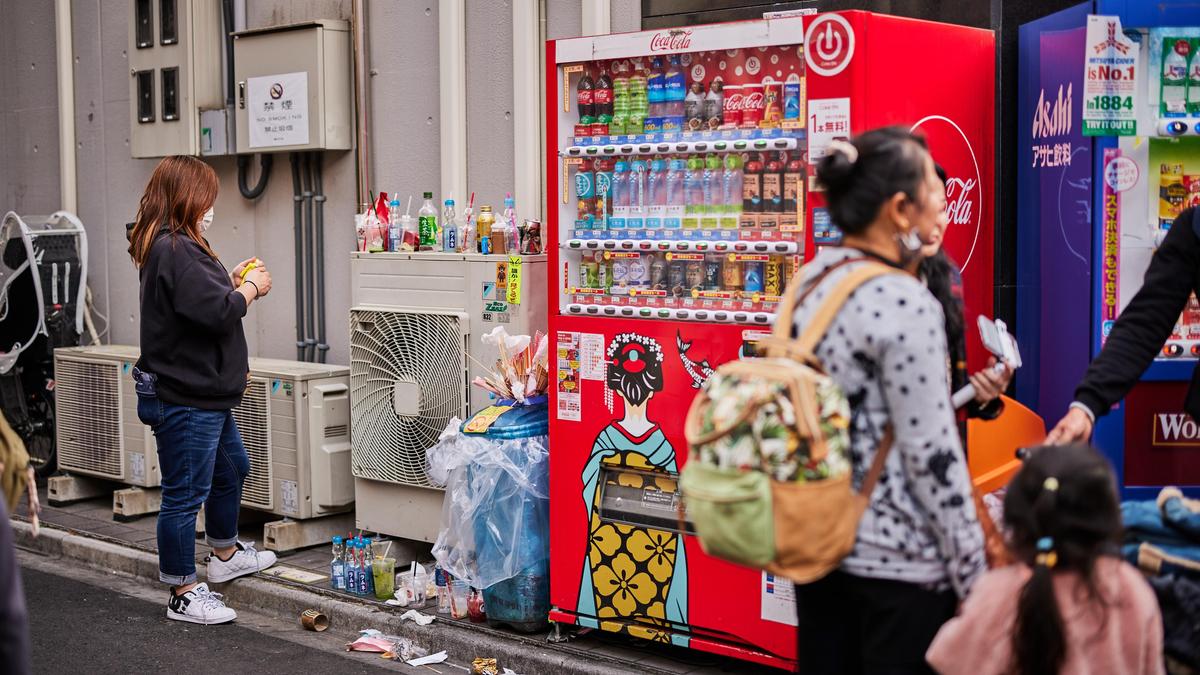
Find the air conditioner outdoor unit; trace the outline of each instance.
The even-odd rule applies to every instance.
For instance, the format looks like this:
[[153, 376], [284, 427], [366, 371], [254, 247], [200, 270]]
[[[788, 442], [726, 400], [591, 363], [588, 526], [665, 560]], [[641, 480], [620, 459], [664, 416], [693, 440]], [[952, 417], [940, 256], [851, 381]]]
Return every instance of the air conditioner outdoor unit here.
[[[250, 358], [250, 381], [242, 403], [234, 412], [252, 468], [243, 488], [242, 506], [301, 520], [350, 510], [355, 499], [350, 466], [348, 370], [345, 366]], [[159, 487], [161, 479], [154, 436], [137, 416], [137, 398], [130, 373], [140, 354], [134, 346], [92, 346], [60, 349], [55, 351], [57, 427], [59, 467], [66, 471], [90, 475], [141, 487]]]
[[59, 468], [65, 471], [94, 476], [139, 487], [157, 487], [161, 482], [155, 442], [151, 430], [141, 423], [137, 415], [137, 399], [130, 372], [139, 355], [137, 348], [124, 346], [66, 347], [55, 350], [55, 391], [57, 451]]
[[504, 290], [510, 271], [508, 257], [471, 254], [406, 253], [352, 254], [352, 307], [350, 316], [352, 452], [357, 528], [430, 543], [437, 538], [444, 493], [427, 482], [425, 451], [434, 444], [452, 417], [461, 417], [488, 404], [487, 393], [469, 384], [497, 355], [484, 348], [481, 337], [500, 325], [513, 335], [546, 330], [546, 256], [526, 256], [521, 259], [520, 292], [510, 297]]

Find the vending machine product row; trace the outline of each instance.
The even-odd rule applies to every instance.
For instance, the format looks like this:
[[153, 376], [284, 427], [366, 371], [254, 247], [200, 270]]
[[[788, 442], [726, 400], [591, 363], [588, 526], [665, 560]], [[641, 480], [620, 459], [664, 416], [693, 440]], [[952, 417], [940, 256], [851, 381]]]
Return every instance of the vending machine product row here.
[[552, 41], [547, 43], [548, 242], [552, 276], [548, 325], [556, 348], [551, 427], [551, 593], [553, 621], [625, 634], [790, 669], [796, 665], [796, 615], [791, 582], [705, 556], [680, 513], [676, 476], [687, 455], [682, 421], [695, 392], [721, 362], [755, 354], [755, 343], [768, 333], [787, 281], [820, 246], [838, 243], [812, 169], [833, 141], [873, 127], [896, 124], [917, 130], [947, 171], [951, 218], [946, 247], [963, 268], [970, 313], [992, 313], [992, 179], [994, 120], [994, 38], [990, 32], [859, 12], [845, 12]]

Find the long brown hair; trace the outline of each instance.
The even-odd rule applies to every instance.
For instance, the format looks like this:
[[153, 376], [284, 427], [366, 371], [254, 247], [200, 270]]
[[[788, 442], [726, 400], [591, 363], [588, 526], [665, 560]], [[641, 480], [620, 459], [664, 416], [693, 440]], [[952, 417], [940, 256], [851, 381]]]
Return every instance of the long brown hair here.
[[219, 183], [216, 173], [210, 166], [195, 158], [186, 156], [167, 156], [155, 168], [142, 196], [128, 251], [139, 269], [145, 265], [151, 248], [161, 228], [166, 227], [172, 235], [182, 234], [190, 238], [216, 260], [217, 256], [202, 236], [199, 221], [206, 211], [214, 205], [217, 196]]

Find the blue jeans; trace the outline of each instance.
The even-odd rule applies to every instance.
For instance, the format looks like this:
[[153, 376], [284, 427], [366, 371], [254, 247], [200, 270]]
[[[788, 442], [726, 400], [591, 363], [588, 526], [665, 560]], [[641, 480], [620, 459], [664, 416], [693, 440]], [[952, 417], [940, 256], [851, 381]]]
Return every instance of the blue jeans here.
[[250, 470], [249, 459], [231, 410], [213, 411], [165, 403], [155, 396], [138, 395], [138, 415], [142, 422], [151, 427], [156, 438], [161, 474], [162, 503], [157, 522], [157, 537], [160, 565], [160, 580], [171, 585], [186, 585], [197, 581], [195, 562], [195, 521], [201, 505], [205, 506], [207, 539], [213, 548], [232, 547], [237, 541], [242, 485]]

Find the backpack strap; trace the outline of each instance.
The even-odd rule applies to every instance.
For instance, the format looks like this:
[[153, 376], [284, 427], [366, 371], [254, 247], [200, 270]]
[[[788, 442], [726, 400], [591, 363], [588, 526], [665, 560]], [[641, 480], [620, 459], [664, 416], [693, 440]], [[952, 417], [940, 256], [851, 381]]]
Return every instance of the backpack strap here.
[[[805, 327], [797, 342], [798, 351], [809, 354], [814, 354], [817, 345], [823, 338], [849, 296], [865, 283], [883, 275], [900, 273], [899, 271], [880, 263], [866, 262], [839, 281]], [[787, 312], [790, 323], [791, 312]]]

